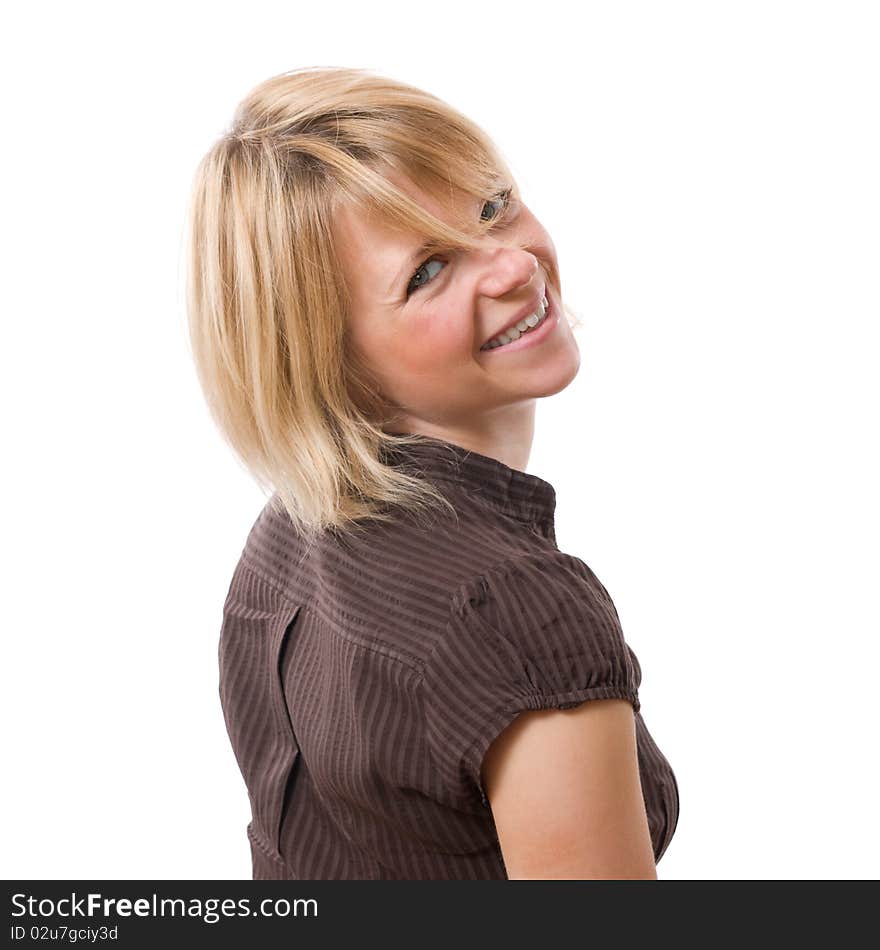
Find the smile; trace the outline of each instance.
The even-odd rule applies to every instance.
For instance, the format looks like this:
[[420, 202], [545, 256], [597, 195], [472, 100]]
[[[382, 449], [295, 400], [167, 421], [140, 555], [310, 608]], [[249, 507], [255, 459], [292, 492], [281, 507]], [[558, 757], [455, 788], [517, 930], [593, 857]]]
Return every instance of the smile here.
[[537, 311], [524, 318], [484, 344], [480, 349], [484, 351], [500, 347], [519, 339], [519, 337], [532, 331], [544, 321], [547, 314], [548, 302], [545, 294]]

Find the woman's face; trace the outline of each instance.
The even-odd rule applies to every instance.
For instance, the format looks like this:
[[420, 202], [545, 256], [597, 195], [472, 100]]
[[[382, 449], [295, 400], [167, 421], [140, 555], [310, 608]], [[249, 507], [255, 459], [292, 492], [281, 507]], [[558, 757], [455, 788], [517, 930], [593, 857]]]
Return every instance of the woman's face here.
[[[461, 441], [469, 435], [484, 436], [515, 428], [520, 421], [534, 419], [534, 399], [560, 392], [576, 376], [580, 362], [579, 350], [561, 306], [561, 287], [549, 284], [548, 271], [558, 274], [555, 246], [547, 232], [524, 204], [515, 201], [479, 249], [429, 256], [418, 253], [419, 235], [390, 229], [362, 210], [344, 209], [336, 223], [338, 245], [353, 303], [350, 330], [353, 344], [378, 380], [383, 397], [405, 411], [390, 431], [423, 433]], [[538, 312], [544, 294], [549, 304], [545, 320], [508, 345], [486, 350], [480, 348], [522, 317]], [[392, 171], [386, 176], [425, 209], [450, 224], [458, 223], [403, 173]], [[482, 218], [502, 217], [504, 199], [458, 199], [453, 206], [455, 214], [471, 215], [474, 225]], [[503, 247], [504, 240], [520, 243], [521, 247]]]

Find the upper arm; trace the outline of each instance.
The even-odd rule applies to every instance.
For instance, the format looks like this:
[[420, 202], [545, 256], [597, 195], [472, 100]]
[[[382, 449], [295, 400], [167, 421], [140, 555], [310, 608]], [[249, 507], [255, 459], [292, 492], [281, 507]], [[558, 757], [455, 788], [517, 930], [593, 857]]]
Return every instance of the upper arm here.
[[568, 879], [656, 879], [656, 869], [639, 773], [633, 706], [625, 699], [596, 699], [568, 709], [546, 709], [523, 712], [492, 742], [483, 760], [482, 779], [493, 815], [509, 878]]

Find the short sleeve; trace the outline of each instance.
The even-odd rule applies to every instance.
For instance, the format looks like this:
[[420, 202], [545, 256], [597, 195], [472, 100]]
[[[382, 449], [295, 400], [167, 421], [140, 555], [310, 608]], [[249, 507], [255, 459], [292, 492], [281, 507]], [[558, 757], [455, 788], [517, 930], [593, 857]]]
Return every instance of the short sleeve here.
[[551, 708], [569, 708], [591, 699], [620, 698], [628, 700], [638, 713], [641, 672], [636, 657], [625, 642], [617, 612], [606, 589], [582, 560], [560, 552], [540, 553], [507, 560], [462, 585], [453, 595], [448, 626], [424, 664], [423, 683], [428, 747], [444, 788], [449, 790], [453, 801], [463, 803], [476, 797], [488, 807], [480, 776], [483, 758], [491, 743], [521, 711]]

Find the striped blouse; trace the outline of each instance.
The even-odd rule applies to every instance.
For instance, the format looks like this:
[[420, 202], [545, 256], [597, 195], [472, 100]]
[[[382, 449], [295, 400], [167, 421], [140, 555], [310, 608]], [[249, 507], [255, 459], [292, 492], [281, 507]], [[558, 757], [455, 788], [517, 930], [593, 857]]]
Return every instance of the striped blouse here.
[[572, 707], [592, 698], [625, 698], [634, 708], [641, 783], [656, 862], [663, 855], [676, 828], [679, 802], [676, 778], [642, 720], [638, 691], [642, 674], [607, 591], [584, 561], [557, 549], [554, 530], [555, 490], [547, 481], [440, 439], [395, 450], [384, 461], [432, 481], [454, 505], [455, 512], [416, 517], [406, 513], [355, 536], [327, 535], [307, 550], [275, 496], [267, 502], [249, 533], [226, 596], [219, 642], [219, 694], [228, 734], [249, 795], [252, 816], [247, 828], [254, 879], [507, 879], [506, 869], [479, 770], [491, 741], [523, 710]]

